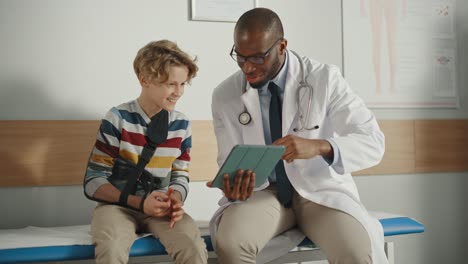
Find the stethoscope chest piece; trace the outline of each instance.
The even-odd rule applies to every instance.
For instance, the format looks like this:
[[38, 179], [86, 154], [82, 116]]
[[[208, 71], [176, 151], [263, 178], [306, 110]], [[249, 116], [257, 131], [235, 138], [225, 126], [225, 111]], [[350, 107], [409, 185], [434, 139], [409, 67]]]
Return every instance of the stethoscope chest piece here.
[[242, 112], [239, 116], [239, 121], [242, 125], [246, 125], [250, 123], [252, 118], [251, 119], [251, 115], [246, 111]]

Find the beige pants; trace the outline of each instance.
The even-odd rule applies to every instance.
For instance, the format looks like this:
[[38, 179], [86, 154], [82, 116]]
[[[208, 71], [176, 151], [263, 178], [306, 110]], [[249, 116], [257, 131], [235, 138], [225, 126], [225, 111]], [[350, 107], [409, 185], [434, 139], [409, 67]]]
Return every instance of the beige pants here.
[[150, 232], [161, 241], [169, 255], [177, 263], [207, 263], [208, 256], [205, 244], [201, 237], [198, 227], [190, 216], [185, 214], [182, 220], [178, 221], [173, 228], [169, 228], [169, 218], [162, 218], [150, 217], [136, 211], [115, 205], [100, 204], [95, 208], [91, 226], [91, 233], [95, 247], [96, 263], [107, 263], [112, 264], [128, 262], [130, 249], [137, 236], [136, 232]]
[[360, 223], [354, 218], [346, 213], [317, 204], [303, 198], [295, 192], [293, 198], [292, 208], [286, 209], [277, 200], [274, 188], [255, 192], [253, 196], [247, 201], [229, 206], [224, 212], [220, 222], [216, 236], [216, 250], [220, 263], [224, 264], [239, 263], [255, 263], [256, 256], [271, 238], [291, 228], [296, 226], [324, 252], [330, 263], [350, 263], [354, 264], [371, 263], [371, 246], [368, 234]]

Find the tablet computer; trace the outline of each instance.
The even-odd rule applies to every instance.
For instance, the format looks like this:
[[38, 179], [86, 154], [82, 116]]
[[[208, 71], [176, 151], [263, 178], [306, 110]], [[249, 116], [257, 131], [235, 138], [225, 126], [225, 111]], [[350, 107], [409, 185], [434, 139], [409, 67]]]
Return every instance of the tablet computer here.
[[223, 176], [225, 173], [229, 174], [231, 184], [233, 184], [237, 169], [245, 170], [249, 169], [256, 173], [255, 187], [258, 187], [264, 183], [275, 167], [285, 150], [285, 146], [279, 145], [272, 146], [272, 145], [264, 146], [266, 145], [236, 145], [231, 150], [228, 156], [216, 175], [212, 183], [213, 187], [223, 188]]

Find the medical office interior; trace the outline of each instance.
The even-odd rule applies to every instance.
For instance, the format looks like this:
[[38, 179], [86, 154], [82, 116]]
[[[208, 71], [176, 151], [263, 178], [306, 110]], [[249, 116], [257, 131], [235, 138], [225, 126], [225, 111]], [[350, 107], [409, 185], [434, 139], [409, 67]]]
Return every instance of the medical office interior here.
[[[198, 57], [199, 73], [178, 103], [177, 109], [193, 120], [211, 120], [211, 93], [218, 83], [239, 68], [228, 55], [233, 43], [234, 22], [190, 20], [190, 8], [194, 1], [146, 0], [142, 1], [86, 0], [61, 1], [57, 0], [0, 0], [0, 122], [38, 120], [62, 120], [66, 121], [99, 120], [110, 107], [137, 97], [139, 93], [139, 84], [133, 72], [132, 63], [138, 49], [152, 40], [165, 39], [176, 41], [182, 49]], [[395, 262], [412, 264], [467, 263], [468, 213], [468, 168], [468, 156], [449, 156], [453, 159], [442, 159], [436, 163], [451, 162], [456, 158], [462, 165], [433, 171], [391, 170], [354, 176], [363, 201], [368, 210], [389, 212], [412, 217], [423, 223], [426, 229], [424, 233], [385, 238], [395, 242]], [[338, 65], [346, 73], [345, 67], [347, 38], [354, 34], [344, 34], [344, 0], [257, 0], [256, 5], [273, 9], [282, 19], [289, 48], [322, 62]], [[89, 224], [95, 204], [84, 197], [81, 184], [26, 184], [22, 186], [0, 181], [0, 230], [33, 226], [46, 227]], [[448, 1], [454, 8], [454, 39], [457, 107], [371, 107], [380, 122], [401, 123], [427, 120], [459, 122], [458, 128], [467, 136], [468, 102], [468, 0]], [[219, 190], [207, 188], [204, 183], [215, 175], [194, 175], [197, 180], [190, 183], [191, 190], [184, 209], [198, 220], [209, 220], [221, 195]], [[436, 122], [418, 131], [420, 136], [444, 140], [444, 122]], [[0, 147], [0, 173], [11, 162], [21, 163], [32, 157], [21, 155], [11, 156]], [[467, 139], [460, 137], [457, 145], [466, 148], [458, 155], [466, 155]], [[401, 145], [407, 143], [407, 138], [393, 139], [392, 144]], [[53, 170], [54, 162], [50, 164], [37, 170]], [[392, 153], [403, 160], [408, 153]], [[14, 177], [32, 172], [25, 170], [16, 172]], [[28, 130], [27, 122], [21, 122], [23, 130]], [[52, 155], [38, 150], [35, 155]], [[361, 87], [351, 85], [358, 94]], [[446, 140], [455, 140], [448, 133]], [[1, 142], [8, 141], [4, 133]], [[202, 162], [215, 163], [215, 159]], [[86, 165], [82, 163], [83, 173]], [[375, 73], [368, 71], [369, 76]]]

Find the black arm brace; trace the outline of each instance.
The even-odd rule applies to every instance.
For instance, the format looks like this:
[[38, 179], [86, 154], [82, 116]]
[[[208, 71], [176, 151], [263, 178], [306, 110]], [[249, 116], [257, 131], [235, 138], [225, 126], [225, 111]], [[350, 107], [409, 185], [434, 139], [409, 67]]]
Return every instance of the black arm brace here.
[[[125, 186], [121, 192], [118, 203], [112, 203], [129, 208], [136, 209], [128, 205], [128, 197], [131, 193], [133, 195], [137, 192], [137, 187], [141, 186], [145, 192], [138, 209], [142, 212], [145, 198], [151, 193], [156, 185], [160, 185], [161, 181], [160, 179], [156, 178], [144, 168], [152, 158], [158, 144], [164, 143], [167, 139], [168, 131], [168, 113], [166, 110], [162, 110], [152, 117], [147, 130], [147, 141], [140, 156], [137, 164], [124, 158], [112, 148], [112, 146], [105, 135], [102, 131], [102, 128], [99, 129], [101, 135], [109, 148], [108, 149], [113, 153], [114, 163], [112, 169], [112, 173], [109, 179], [112, 184], [112, 180], [119, 181], [126, 181]], [[90, 199], [100, 202], [110, 203], [93, 197]]]

